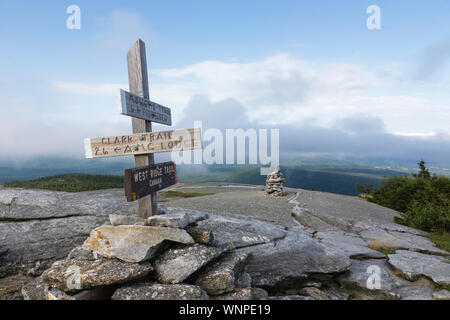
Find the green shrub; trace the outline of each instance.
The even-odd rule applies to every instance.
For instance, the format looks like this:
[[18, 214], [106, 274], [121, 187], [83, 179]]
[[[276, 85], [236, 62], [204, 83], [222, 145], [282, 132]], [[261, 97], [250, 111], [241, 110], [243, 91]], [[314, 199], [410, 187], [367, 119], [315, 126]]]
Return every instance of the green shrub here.
[[415, 178], [405, 177], [392, 177], [387, 179], [383, 180], [382, 185], [380, 188], [373, 191], [373, 197], [372, 201], [376, 203], [404, 213], [407, 210], [408, 206], [425, 187], [425, 183]]
[[[429, 236], [430, 240], [434, 243], [435, 243], [437, 247], [443, 250], [449, 251], [450, 253], [450, 233], [446, 232], [431, 232]], [[443, 261], [450, 264], [450, 259]]]
[[423, 159], [419, 164], [420, 172], [410, 177], [393, 177], [383, 180], [381, 187], [373, 191], [370, 201], [393, 209], [402, 213], [402, 220], [397, 219], [396, 221], [409, 226], [419, 228], [428, 231], [450, 231], [450, 179], [446, 177], [431, 175], [425, 165]]
[[356, 186], [356, 190], [361, 194], [371, 194], [374, 190], [374, 185], [372, 184], [363, 184], [357, 183]]
[[404, 219], [410, 225], [423, 230], [428, 231], [433, 231], [450, 230], [450, 205], [441, 205], [430, 202], [425, 202], [423, 203], [417, 200], [413, 200], [404, 214], [402, 215]]

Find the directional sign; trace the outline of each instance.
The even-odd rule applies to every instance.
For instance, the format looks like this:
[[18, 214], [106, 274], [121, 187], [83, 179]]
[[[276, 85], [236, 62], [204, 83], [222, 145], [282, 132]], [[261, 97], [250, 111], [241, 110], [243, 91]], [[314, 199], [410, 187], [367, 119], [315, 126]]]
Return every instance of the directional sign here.
[[125, 170], [124, 176], [125, 194], [128, 202], [134, 201], [150, 194], [161, 190], [177, 183], [176, 170], [176, 164], [173, 162], [165, 162], [159, 164], [129, 169]]
[[120, 89], [120, 110], [121, 114], [154, 122], [171, 126], [172, 124], [171, 116], [171, 112], [170, 108], [160, 105], [150, 100], [131, 93], [124, 90]]
[[85, 154], [86, 158], [97, 158], [121, 156], [147, 154], [162, 152], [178, 151], [200, 149], [202, 148], [201, 139], [201, 133], [200, 128], [192, 128], [194, 129], [174, 130], [168, 131], [150, 132], [128, 135], [93, 138], [89, 138], [85, 139]]

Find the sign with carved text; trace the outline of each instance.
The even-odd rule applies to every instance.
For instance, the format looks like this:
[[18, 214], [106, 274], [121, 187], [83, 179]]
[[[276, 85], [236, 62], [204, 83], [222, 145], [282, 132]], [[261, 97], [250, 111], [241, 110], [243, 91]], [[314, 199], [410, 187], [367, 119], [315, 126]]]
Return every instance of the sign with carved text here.
[[131, 93], [124, 90], [120, 89], [120, 110], [121, 114], [154, 122], [162, 124], [172, 126], [171, 112], [170, 108], [160, 105], [150, 100]]
[[85, 154], [86, 158], [97, 158], [121, 156], [148, 154], [163, 152], [181, 151], [198, 149], [202, 148], [200, 128], [191, 128], [193, 129], [176, 130], [153, 132], [148, 132], [128, 135], [114, 136], [95, 138], [89, 138], [85, 139]]
[[173, 162], [165, 162], [159, 164], [129, 169], [125, 169], [124, 176], [125, 194], [128, 202], [133, 201], [141, 198], [168, 187], [177, 183], [176, 170], [176, 164]]

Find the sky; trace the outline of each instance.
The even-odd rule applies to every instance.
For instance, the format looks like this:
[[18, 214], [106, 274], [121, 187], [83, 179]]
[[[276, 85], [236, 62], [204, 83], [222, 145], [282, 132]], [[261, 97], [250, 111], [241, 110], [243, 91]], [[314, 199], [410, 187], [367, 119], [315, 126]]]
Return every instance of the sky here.
[[[445, 0], [423, 1], [378, 1], [374, 0], [320, 1], [229, 1], [35, 1], [1, 0], [0, 9], [0, 158], [20, 159], [52, 154], [83, 157], [83, 138], [131, 133], [131, 119], [118, 113], [118, 88], [128, 89], [126, 53], [139, 37], [146, 43], [151, 99], [172, 109], [173, 128], [192, 127], [194, 120], [202, 120], [207, 127], [230, 128], [276, 128], [280, 130], [281, 152], [293, 154], [323, 154], [336, 156], [422, 158], [450, 164], [450, 24], [448, 17], [450, 2]], [[66, 11], [71, 4], [80, 7], [80, 29], [68, 29], [66, 23], [70, 15]], [[365, 11], [372, 5], [380, 7], [380, 29], [368, 29], [366, 22], [371, 15]], [[155, 130], [168, 129], [163, 126], [155, 126]]]

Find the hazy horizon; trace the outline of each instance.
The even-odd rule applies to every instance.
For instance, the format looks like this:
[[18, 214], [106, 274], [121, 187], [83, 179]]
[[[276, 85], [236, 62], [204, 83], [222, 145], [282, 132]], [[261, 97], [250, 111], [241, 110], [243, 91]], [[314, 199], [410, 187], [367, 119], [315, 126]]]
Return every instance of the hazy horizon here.
[[[174, 128], [192, 127], [195, 120], [202, 120], [204, 128], [230, 129], [269, 128], [280, 129], [280, 154], [282, 161], [325, 158], [381, 165], [415, 163], [422, 159], [439, 168], [450, 168], [450, 38], [448, 16], [450, 3], [438, 0], [432, 4], [407, 1], [375, 1], [381, 12], [380, 30], [369, 30], [365, 24], [370, 15], [366, 11], [373, 1], [326, 1], [314, 3], [304, 1], [260, 2], [199, 2], [113, 1], [95, 3], [82, 0], [75, 3], [81, 10], [80, 30], [71, 30], [66, 27], [68, 1], [49, 3], [32, 3], [21, 1], [3, 1], [0, 5], [0, 36], [3, 44], [0, 53], [0, 135], [0, 161], [17, 165], [37, 158], [59, 156], [76, 159], [83, 158], [83, 138], [127, 134], [131, 132], [131, 118], [119, 114], [117, 98], [119, 88], [128, 89], [126, 52], [139, 37], [146, 42], [151, 99], [172, 109]], [[171, 128], [155, 124], [154, 130], [167, 130]], [[167, 155], [158, 155], [156, 159], [167, 159]]]

